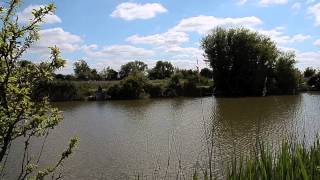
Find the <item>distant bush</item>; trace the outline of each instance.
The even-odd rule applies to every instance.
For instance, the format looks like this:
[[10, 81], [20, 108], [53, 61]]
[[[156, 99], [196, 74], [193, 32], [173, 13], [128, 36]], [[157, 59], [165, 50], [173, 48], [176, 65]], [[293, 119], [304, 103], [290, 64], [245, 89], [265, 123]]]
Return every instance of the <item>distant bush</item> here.
[[111, 86], [107, 91], [107, 96], [108, 94], [111, 98], [112, 99], [120, 99], [120, 94], [121, 88], [119, 84], [115, 84]]
[[181, 73], [177, 73], [175, 74], [170, 78], [166, 88], [165, 93], [164, 91], [165, 96], [169, 97], [182, 96], [183, 94], [183, 85], [181, 81], [180, 82], [182, 75]]
[[147, 92], [150, 96], [150, 97], [154, 98], [159, 97], [163, 97], [164, 95], [164, 89], [162, 85], [160, 84], [154, 84], [148, 83], [145, 87], [146, 94]]
[[50, 101], [65, 101], [76, 100], [80, 99], [78, 91], [76, 87], [72, 82], [68, 81], [54, 81], [50, 82], [42, 81], [35, 86], [35, 89], [33, 89], [32, 96], [34, 100], [40, 100], [44, 98], [44, 97], [48, 97]]
[[119, 85], [117, 84], [116, 84], [112, 86], [107, 90], [107, 94], [112, 97], [110, 98], [113, 99], [137, 99], [144, 93], [144, 89], [147, 83], [147, 79], [145, 78], [144, 74], [140, 73], [135, 73], [131, 74], [127, 77], [125, 79], [121, 80]]

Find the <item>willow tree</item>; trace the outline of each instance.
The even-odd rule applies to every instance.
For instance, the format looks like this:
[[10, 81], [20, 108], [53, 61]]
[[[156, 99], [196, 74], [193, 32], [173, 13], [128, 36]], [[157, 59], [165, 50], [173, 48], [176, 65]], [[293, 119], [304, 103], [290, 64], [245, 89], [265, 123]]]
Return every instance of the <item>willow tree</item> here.
[[51, 4], [32, 11], [33, 17], [27, 24], [22, 24], [18, 23], [17, 11], [21, 2], [18, 0], [11, 0], [7, 3], [0, 4], [1, 31], [0, 32], [0, 152], [1, 174], [5, 172], [6, 159], [8, 158], [11, 144], [18, 139], [23, 140], [21, 146], [25, 147], [22, 156], [22, 164], [17, 164], [16, 169], [20, 169], [17, 179], [41, 179], [59, 169], [64, 161], [72, 152], [77, 143], [77, 138], [72, 138], [68, 147], [61, 155], [60, 159], [50, 167], [39, 167], [38, 163], [42, 153], [37, 152], [37, 157], [30, 155], [29, 141], [33, 138], [46, 137], [51, 129], [53, 129], [63, 119], [61, 113], [58, 109], [51, 107], [46, 97], [35, 102], [31, 98], [32, 89], [41, 81], [49, 81], [53, 79], [53, 72], [64, 65], [65, 61], [61, 58], [59, 49], [55, 47], [50, 47], [51, 53], [50, 60], [37, 64], [31, 63], [21, 60], [23, 55], [33, 43], [39, 39], [39, 33], [38, 35], [39, 26], [44, 20], [45, 16], [54, 12], [55, 6]]
[[268, 37], [244, 28], [228, 29], [218, 28], [210, 32], [202, 41], [202, 48], [204, 49], [205, 55], [213, 70], [213, 77], [217, 93], [222, 95], [231, 96], [262, 95], [268, 80], [268, 76], [272, 71], [279, 54], [275, 43]]

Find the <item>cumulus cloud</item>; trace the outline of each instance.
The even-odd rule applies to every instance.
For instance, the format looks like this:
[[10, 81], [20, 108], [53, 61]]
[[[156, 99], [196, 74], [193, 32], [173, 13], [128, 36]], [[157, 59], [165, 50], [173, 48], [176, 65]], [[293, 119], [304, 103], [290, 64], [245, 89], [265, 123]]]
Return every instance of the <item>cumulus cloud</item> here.
[[320, 47], [320, 39], [317, 39], [313, 44], [316, 46]]
[[320, 3], [318, 3], [314, 5], [309, 7], [308, 10], [308, 14], [312, 14], [310, 15], [314, 16], [315, 20], [315, 25], [318, 26], [320, 25]]
[[304, 69], [308, 67], [320, 68], [320, 52], [318, 51], [311, 51], [309, 52], [298, 52], [296, 57], [297, 61], [297, 65], [300, 69]]
[[160, 4], [158, 3], [152, 3], [140, 4], [128, 2], [124, 2], [126, 3], [122, 3], [116, 7], [116, 9], [112, 12], [111, 16], [121, 18], [130, 21], [130, 20], [141, 19], [149, 19], [154, 17], [158, 14], [167, 12], [167, 9]]
[[179, 24], [172, 29], [173, 31], [182, 32], [197, 32], [201, 34], [205, 34], [206, 33], [210, 30], [216, 27], [221, 26], [226, 27], [233, 26], [254, 27], [263, 23], [262, 22], [259, 18], [253, 16], [249, 17], [235, 18], [222, 18], [211, 16], [195, 16], [197, 17], [193, 17], [182, 19]]
[[288, 2], [288, 0], [260, 0], [259, 3], [264, 6], [266, 6], [274, 4], [279, 4], [277, 5], [282, 4], [287, 4]]
[[248, 1], [246, 0], [238, 0], [237, 4], [240, 5], [242, 5], [246, 3]]
[[291, 7], [292, 10], [296, 12], [300, 10], [302, 6], [300, 2], [295, 2], [297, 3], [294, 3]]
[[83, 40], [78, 36], [69, 32], [64, 31], [62, 28], [53, 28], [49, 29], [39, 30], [40, 38], [40, 40], [35, 43], [31, 48], [31, 52], [34, 52], [42, 54], [48, 54], [49, 52], [48, 46], [52, 46], [56, 46], [55, 45], [63, 51], [66, 52], [74, 52], [74, 51], [79, 49]]
[[291, 43], [302, 42], [306, 40], [311, 38], [311, 36], [309, 35], [300, 34], [296, 34], [291, 36], [284, 33], [285, 28], [283, 27], [276, 27], [276, 28], [269, 30], [258, 30], [258, 32], [265, 35], [270, 37], [271, 39], [275, 41], [280, 45], [291, 44]]
[[85, 53], [88, 57], [95, 58], [108, 58], [119, 59], [144, 58], [152, 56], [155, 53], [151, 50], [149, 50], [142, 48], [140, 48], [129, 45], [115, 45], [107, 46], [100, 48], [96, 45], [91, 45], [87, 46], [83, 46], [82, 48]]
[[169, 31], [164, 33], [151, 35], [149, 36], [144, 36], [134, 35], [127, 38], [127, 41], [132, 43], [135, 44], [141, 44], [160, 45], [176, 45], [181, 44], [188, 41], [189, 39], [188, 34], [184, 32]]
[[[24, 24], [29, 22], [34, 17], [32, 13], [32, 12], [35, 8], [36, 10], [41, 8], [46, 7], [43, 5], [30, 5], [22, 11], [17, 13], [19, 20], [20, 23]], [[60, 18], [56, 15], [52, 13], [50, 14], [49, 14], [44, 17], [44, 21], [43, 23], [51, 24], [58, 23], [62, 22]]]

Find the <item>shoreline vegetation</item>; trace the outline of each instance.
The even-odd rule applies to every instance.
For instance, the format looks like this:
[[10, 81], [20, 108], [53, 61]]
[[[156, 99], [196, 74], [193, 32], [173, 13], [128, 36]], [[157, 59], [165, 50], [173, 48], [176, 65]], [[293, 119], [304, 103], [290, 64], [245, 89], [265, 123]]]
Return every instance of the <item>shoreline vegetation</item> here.
[[91, 69], [85, 60], [79, 60], [73, 64], [74, 74], [64, 75], [56, 73], [54, 81], [38, 83], [34, 91], [34, 95], [33, 99], [41, 99], [48, 96], [51, 101], [86, 100], [95, 100], [136, 99], [148, 97], [152, 98], [185, 96], [198, 97], [210, 95], [228, 97], [257, 96], [280, 95], [296, 94], [302, 91], [315, 90], [320, 90], [320, 72], [312, 68], [307, 68], [303, 73], [296, 67], [295, 52], [281, 50], [271, 38], [245, 28], [217, 28], [213, 30], [201, 40], [201, 47], [204, 51], [204, 59], [210, 68], [192, 70], [175, 68], [169, 61], [157, 61], [155, 66], [150, 69], [143, 61], [132, 61], [122, 65], [118, 72], [110, 67], [103, 68], [99, 73], [96, 69]]
[[[39, 154], [30, 148], [31, 140], [42, 137], [46, 140], [48, 135], [63, 119], [62, 112], [51, 106], [50, 101], [87, 100], [128, 99], [187, 96], [203, 96], [210, 95], [231, 97], [294, 94], [306, 90], [320, 90], [320, 72], [310, 68], [306, 69], [303, 73], [295, 67], [295, 55], [291, 52], [282, 52], [270, 38], [243, 28], [229, 29], [217, 28], [213, 30], [202, 40], [201, 45], [206, 60], [212, 69], [193, 70], [177, 69], [168, 61], [158, 61], [154, 67], [148, 70], [147, 65], [141, 61], [133, 61], [123, 65], [118, 72], [108, 67], [98, 73], [96, 69], [91, 69], [84, 60], [77, 61], [74, 65], [74, 75], [65, 75], [54, 73], [67, 62], [60, 56], [60, 50], [56, 47], [51, 47], [51, 60], [36, 64], [22, 59], [24, 54], [39, 38], [39, 25], [43, 22], [46, 15], [54, 13], [55, 9], [54, 4], [49, 4], [33, 11], [33, 16], [26, 25], [18, 24], [17, 13], [21, 0], [11, 0], [7, 3], [0, 5], [0, 14], [2, 25], [0, 33], [0, 125], [0, 174], [1, 178], [6, 172], [6, 164], [10, 151], [11, 144], [16, 143], [18, 138], [23, 138], [19, 145], [23, 150], [21, 154], [23, 159], [16, 167], [21, 169], [18, 179], [33, 179], [42, 180], [49, 176], [53, 179], [62, 179], [63, 163], [71, 156], [77, 146], [79, 139], [75, 137], [71, 138], [65, 150], [60, 153], [58, 160], [45, 167], [40, 166], [40, 161], [45, 140]], [[304, 144], [284, 142], [279, 151], [275, 154], [263, 145], [263, 143], [259, 144], [259, 151], [245, 159], [235, 160], [231, 165], [227, 179], [320, 179], [320, 143], [319, 138], [308, 148]], [[202, 174], [204, 179], [214, 179], [212, 164], [213, 150], [209, 154], [209, 169]], [[194, 180], [199, 179], [196, 171], [193, 176]], [[207, 139], [212, 142], [213, 138]]]
[[[232, 162], [228, 166], [225, 179], [231, 180], [250, 179], [272, 180], [297, 179], [305, 180], [314, 179], [320, 179], [320, 141], [318, 136], [315, 141], [308, 148], [304, 142], [299, 143], [295, 142], [283, 141], [277, 152], [273, 152], [267, 145], [262, 142], [257, 142], [257, 151], [246, 156], [234, 157]], [[214, 174], [210, 174], [207, 170], [203, 171], [195, 170], [192, 179], [195, 180], [205, 179], [203, 180], [213, 179], [217, 179]]]
[[[293, 69], [294, 73], [293, 75], [294, 79], [293, 85], [279, 85], [285, 89], [290, 86], [289, 90], [281, 91], [278, 89], [269, 90], [265, 89], [266, 93], [257, 94], [235, 95], [227, 95], [218, 90], [217, 86], [213, 78], [213, 72], [210, 68], [205, 68], [199, 71], [198, 70], [173, 68], [173, 65], [167, 61], [158, 61], [157, 64], [168, 64], [170, 68], [166, 73], [166, 67], [156, 65], [152, 70], [147, 70], [147, 65], [140, 61], [132, 61], [122, 66], [120, 71], [118, 72], [108, 67], [97, 73], [96, 69], [91, 69], [84, 60], [75, 63], [74, 70], [76, 75], [70, 75], [55, 74], [53, 81], [41, 81], [35, 87], [32, 94], [33, 100], [38, 100], [48, 96], [50, 101], [94, 101], [117, 100], [124, 100], [150, 98], [194, 97], [214, 96], [223, 97], [257, 96], [280, 95], [284, 95], [297, 94], [301, 92], [316, 91], [320, 91], [320, 72], [312, 68], [307, 68], [303, 73], [297, 69]], [[87, 67], [79, 70], [76, 64]], [[145, 66], [144, 70], [138, 68], [139, 64]], [[156, 69], [162, 69], [161, 73]], [[126, 74], [120, 76], [119, 74]], [[129, 68], [126, 66], [132, 66]], [[126, 73], [122, 71], [127, 71]]]

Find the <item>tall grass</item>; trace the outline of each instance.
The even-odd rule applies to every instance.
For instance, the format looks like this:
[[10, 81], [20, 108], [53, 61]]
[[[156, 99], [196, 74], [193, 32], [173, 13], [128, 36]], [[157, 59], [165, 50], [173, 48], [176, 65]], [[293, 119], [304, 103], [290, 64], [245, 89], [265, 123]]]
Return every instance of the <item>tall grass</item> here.
[[[274, 153], [262, 143], [259, 143], [259, 148], [260, 150], [252, 155], [245, 158], [237, 158], [231, 163], [229, 168], [227, 171], [227, 175], [226, 179], [233, 180], [257, 180], [255, 179], [262, 180], [307, 180], [320, 179], [320, 141], [318, 137], [315, 142], [309, 147], [306, 147], [304, 143], [289, 143], [288, 141], [284, 141], [278, 151]], [[191, 179], [200, 179], [196, 172]], [[209, 176], [203, 175], [203, 179], [208, 179]]]

